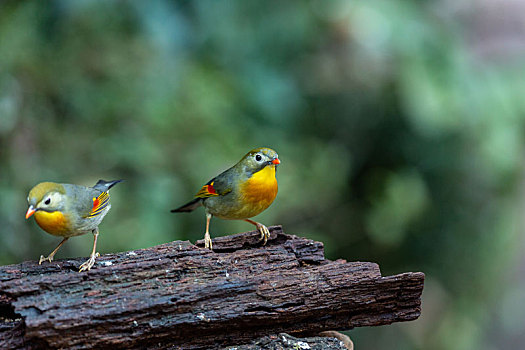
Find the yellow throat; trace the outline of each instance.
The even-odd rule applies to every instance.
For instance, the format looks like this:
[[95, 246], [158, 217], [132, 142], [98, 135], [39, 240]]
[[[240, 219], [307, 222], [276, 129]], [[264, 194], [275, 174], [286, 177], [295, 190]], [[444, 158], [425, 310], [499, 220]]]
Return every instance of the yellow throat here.
[[245, 183], [242, 187], [242, 191], [245, 201], [251, 203], [260, 205], [262, 207], [267, 208], [273, 201], [277, 195], [278, 187], [275, 175], [275, 165], [269, 165], [252, 175]]
[[62, 212], [58, 211], [50, 212], [40, 210], [35, 212], [34, 216], [37, 223], [43, 230], [53, 235], [60, 236], [66, 236], [69, 232], [69, 220], [64, 216]]

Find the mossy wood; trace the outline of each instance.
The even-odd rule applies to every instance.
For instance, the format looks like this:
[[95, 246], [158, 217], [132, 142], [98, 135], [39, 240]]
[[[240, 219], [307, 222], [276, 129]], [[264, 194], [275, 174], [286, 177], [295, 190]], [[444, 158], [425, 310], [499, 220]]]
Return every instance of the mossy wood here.
[[417, 319], [420, 314], [420, 301], [425, 275], [418, 272], [382, 277], [378, 265], [367, 262], [332, 261], [325, 259], [322, 243], [283, 233], [280, 226], [270, 227], [271, 237], [263, 248], [258, 241], [261, 234], [255, 231], [216, 238], [213, 242], [214, 252], [202, 248], [202, 240], [195, 245], [185, 241], [176, 241], [146, 249], [101, 256], [91, 271], [79, 273], [78, 266], [83, 258], [56, 261], [39, 265], [34, 261], [0, 267], [0, 348], [82, 348], [86, 349], [164, 347], [191, 349], [207, 349], [235, 344], [244, 344], [265, 336], [284, 332], [297, 336], [312, 336], [327, 330], [345, 330], [362, 326], [375, 326]]

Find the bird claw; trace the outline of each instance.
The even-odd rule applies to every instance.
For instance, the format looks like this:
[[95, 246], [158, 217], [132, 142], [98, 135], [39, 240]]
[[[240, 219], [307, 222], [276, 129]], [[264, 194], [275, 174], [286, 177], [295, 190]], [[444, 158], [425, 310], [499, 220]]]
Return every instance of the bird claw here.
[[267, 241], [270, 236], [270, 232], [268, 228], [264, 225], [259, 223], [257, 223], [257, 230], [261, 233], [261, 237], [258, 242], [263, 241], [263, 245], [266, 245]]
[[205, 248], [211, 250], [212, 248], [212, 241], [209, 233], [207, 232], [206, 231], [204, 238]]
[[101, 255], [97, 252], [96, 254], [90, 256], [90, 258], [79, 267], [79, 272], [88, 271], [92, 268], [95, 263], [95, 259]]
[[53, 256], [51, 255], [47, 257], [45, 257], [42, 255], [41, 255], [39, 260], [39, 264], [40, 266], [42, 262], [47, 261], [52, 262], [53, 260]]

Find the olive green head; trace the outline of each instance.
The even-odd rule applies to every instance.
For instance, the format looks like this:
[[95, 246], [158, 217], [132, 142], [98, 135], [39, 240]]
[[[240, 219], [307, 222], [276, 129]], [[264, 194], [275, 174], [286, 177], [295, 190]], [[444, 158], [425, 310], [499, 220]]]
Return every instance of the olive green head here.
[[31, 189], [27, 199], [29, 206], [29, 208], [26, 214], [26, 218], [29, 218], [35, 211], [40, 210], [51, 212], [64, 209], [66, 192], [64, 187], [60, 184], [49, 182], [42, 182]]
[[267, 166], [276, 166], [280, 164], [277, 152], [272, 149], [264, 147], [254, 149], [249, 152], [239, 161], [238, 165], [243, 167], [247, 172], [251, 173], [255, 173]]

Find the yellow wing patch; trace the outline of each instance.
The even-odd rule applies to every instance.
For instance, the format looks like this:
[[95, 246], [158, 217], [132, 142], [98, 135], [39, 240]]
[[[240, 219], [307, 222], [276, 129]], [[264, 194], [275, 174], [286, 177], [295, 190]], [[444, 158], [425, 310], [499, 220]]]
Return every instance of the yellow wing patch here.
[[203, 186], [200, 190], [195, 196], [195, 197], [202, 198], [206, 198], [214, 196], [219, 196], [219, 194], [218, 194], [213, 186], [214, 182], [213, 181]]
[[90, 218], [90, 217], [94, 217], [102, 213], [109, 203], [109, 198], [110, 200], [109, 193], [107, 192], [102, 192], [98, 197], [94, 197], [93, 200], [93, 205], [92, 209], [90, 213], [87, 217]]

